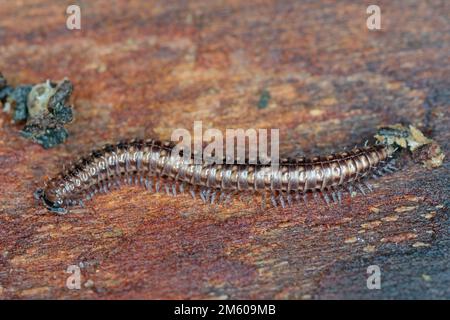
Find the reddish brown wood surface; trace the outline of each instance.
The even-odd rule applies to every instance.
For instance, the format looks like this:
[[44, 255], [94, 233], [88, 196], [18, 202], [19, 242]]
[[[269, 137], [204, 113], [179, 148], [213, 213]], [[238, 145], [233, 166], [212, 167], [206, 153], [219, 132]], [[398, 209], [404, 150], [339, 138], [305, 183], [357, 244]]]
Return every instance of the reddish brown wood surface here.
[[[382, 31], [370, 31], [366, 29], [367, 4], [353, 1], [196, 1], [189, 4], [183, 1], [82, 1], [82, 31], [67, 31], [65, 11], [70, 1], [2, 1], [0, 7], [0, 70], [12, 85], [70, 78], [74, 85], [75, 121], [68, 127], [71, 135], [66, 143], [48, 151], [19, 136], [19, 126], [12, 124], [7, 114], [0, 117], [0, 298], [212, 298], [225, 299], [258, 298], [295, 299], [356, 298], [450, 298], [450, 245], [448, 214], [449, 176], [447, 159], [442, 167], [430, 171], [411, 161], [405, 161], [403, 170], [375, 182], [376, 191], [366, 197], [359, 196], [341, 206], [328, 207], [311, 202], [308, 206], [285, 209], [274, 208], [262, 213], [240, 202], [226, 207], [205, 206], [189, 198], [154, 195], [130, 187], [95, 199], [85, 209], [63, 217], [48, 214], [34, 202], [33, 192], [47, 176], [59, 171], [65, 162], [102, 143], [135, 136], [169, 139], [173, 128], [192, 128], [194, 120], [202, 120], [205, 128], [280, 128], [281, 153], [326, 153], [359, 143], [375, 133], [377, 126], [403, 122], [414, 124], [439, 143], [448, 157], [450, 81], [450, 7], [448, 1], [378, 1], [382, 11]], [[70, 290], [65, 286], [68, 265], [82, 265], [82, 289]], [[366, 289], [367, 266], [379, 264], [382, 274], [382, 290]], [[266, 97], [271, 95], [266, 108], [257, 108], [262, 95]]]

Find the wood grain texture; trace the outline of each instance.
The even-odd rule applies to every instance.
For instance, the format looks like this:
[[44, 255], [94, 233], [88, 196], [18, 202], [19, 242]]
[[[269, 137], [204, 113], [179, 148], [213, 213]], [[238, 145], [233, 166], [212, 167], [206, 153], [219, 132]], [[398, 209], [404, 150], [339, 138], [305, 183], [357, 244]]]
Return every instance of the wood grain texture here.
[[[65, 144], [47, 151], [19, 136], [18, 129], [5, 114], [0, 116], [0, 298], [203, 298], [235, 299], [246, 298], [309, 299], [344, 298], [450, 298], [449, 176], [450, 26], [448, 1], [378, 1], [382, 11], [382, 31], [369, 31], [366, 27], [366, 4], [353, 1], [192, 1], [158, 1], [78, 1], [82, 11], [82, 31], [68, 31], [65, 26], [65, 9], [72, 1], [29, 0], [0, 2], [0, 70], [12, 85], [70, 78], [74, 85], [75, 120], [68, 128], [71, 135]], [[326, 153], [359, 143], [375, 133], [377, 126], [403, 122], [414, 124], [439, 143], [447, 156], [443, 166], [432, 171], [406, 159], [402, 171], [376, 181], [376, 191], [369, 196], [355, 198], [339, 207], [311, 203], [307, 206], [285, 209], [275, 208], [262, 213], [242, 203], [227, 207], [205, 206], [186, 197], [152, 195], [130, 187], [96, 199], [83, 211], [63, 217], [48, 214], [34, 202], [33, 193], [46, 176], [61, 170], [63, 163], [103, 143], [136, 136], [169, 139], [174, 128], [192, 128], [194, 120], [202, 120], [205, 128], [280, 128], [281, 154]], [[65, 269], [72, 264], [82, 265], [82, 289], [67, 290]], [[382, 290], [367, 290], [367, 266], [377, 264], [382, 270]]]

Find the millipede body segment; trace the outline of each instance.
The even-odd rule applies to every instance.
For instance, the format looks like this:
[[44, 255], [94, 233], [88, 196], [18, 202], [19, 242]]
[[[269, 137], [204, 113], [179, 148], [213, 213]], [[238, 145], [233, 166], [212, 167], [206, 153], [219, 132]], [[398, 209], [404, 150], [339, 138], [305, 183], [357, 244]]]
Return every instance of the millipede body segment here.
[[[35, 196], [51, 211], [58, 213], [66, 213], [69, 206], [84, 205], [84, 201], [92, 198], [96, 193], [106, 192], [123, 184], [139, 184], [154, 192], [163, 191], [172, 195], [188, 191], [194, 198], [198, 195], [204, 202], [212, 203], [226, 201], [233, 195], [249, 192], [261, 194], [264, 206], [268, 203], [275, 206], [290, 204], [297, 199], [305, 200], [308, 194], [321, 193], [328, 204], [328, 191], [335, 202], [341, 202], [343, 186], [351, 187], [356, 185], [363, 194], [362, 181], [367, 177], [376, 177], [395, 168], [387, 161], [394, 151], [393, 147], [381, 144], [363, 147], [323, 157], [284, 159], [275, 167], [270, 164], [251, 164], [247, 163], [221, 164], [212, 163], [196, 164], [193, 158], [185, 159], [178, 154], [173, 154], [174, 143], [155, 140], [135, 140], [105, 146], [80, 159], [69, 168], [47, 182], [44, 188], [36, 191]], [[370, 185], [365, 184], [367, 188], [371, 189]]]

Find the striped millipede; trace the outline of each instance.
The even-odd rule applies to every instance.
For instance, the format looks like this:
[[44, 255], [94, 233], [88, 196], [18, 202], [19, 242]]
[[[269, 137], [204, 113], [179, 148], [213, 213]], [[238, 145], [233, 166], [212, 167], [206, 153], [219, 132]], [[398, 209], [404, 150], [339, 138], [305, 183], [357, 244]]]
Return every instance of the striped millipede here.
[[377, 177], [396, 169], [389, 160], [395, 151], [391, 145], [379, 144], [358, 148], [322, 157], [287, 159], [281, 160], [275, 171], [270, 164], [236, 164], [197, 164], [191, 159], [186, 160], [172, 153], [175, 143], [155, 140], [136, 140], [124, 141], [114, 145], [109, 144], [100, 149], [93, 151], [88, 157], [83, 157], [69, 168], [47, 182], [44, 188], [36, 190], [35, 195], [49, 211], [61, 214], [67, 213], [69, 207], [79, 205], [84, 206], [84, 201], [89, 200], [97, 193], [106, 192], [123, 184], [139, 184], [154, 192], [163, 191], [172, 195], [189, 191], [193, 198], [198, 196], [206, 203], [220, 203], [229, 200], [231, 196], [248, 192], [260, 194], [262, 198], [262, 205], [284, 206], [291, 205], [297, 201], [305, 201], [310, 193], [316, 197], [319, 193], [327, 204], [331, 201], [341, 203], [344, 186], [351, 195], [353, 189], [365, 194], [364, 187], [371, 191], [371, 185], [365, 182], [367, 177]]

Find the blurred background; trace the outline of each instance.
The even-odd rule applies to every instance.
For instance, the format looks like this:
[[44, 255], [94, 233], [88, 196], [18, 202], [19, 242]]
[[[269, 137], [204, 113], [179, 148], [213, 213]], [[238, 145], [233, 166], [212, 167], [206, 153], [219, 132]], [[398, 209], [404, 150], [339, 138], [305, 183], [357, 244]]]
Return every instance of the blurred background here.
[[[450, 83], [450, 2], [446, 1], [247, 1], [52, 1], [38, 0], [12, 1], [0, 0], [0, 71], [12, 86], [69, 78], [73, 85], [74, 121], [68, 125], [69, 137], [65, 143], [47, 151], [19, 136], [20, 127], [4, 113], [0, 119], [0, 191], [2, 195], [0, 213], [0, 298], [247, 298], [294, 299], [361, 298], [450, 298], [448, 199], [448, 164], [431, 171], [411, 162], [401, 173], [382, 180], [374, 194], [333, 209], [314, 204], [302, 209], [273, 209], [261, 215], [243, 203], [229, 208], [207, 207], [187, 199], [148, 194], [129, 188], [94, 200], [85, 211], [64, 217], [41, 214], [31, 194], [46, 176], [56, 174], [67, 161], [104, 143], [137, 136], [168, 139], [175, 128], [191, 129], [195, 120], [203, 121], [203, 128], [280, 128], [280, 154], [327, 153], [360, 143], [374, 134], [378, 126], [410, 122], [437, 141], [448, 155]], [[68, 265], [81, 266], [82, 289], [72, 291], [65, 286]], [[382, 271], [382, 290], [369, 290], [366, 285], [368, 265], [379, 265]], [[80, 7], [81, 29], [68, 30], [66, 8], [74, 3]], [[380, 8], [381, 29], [369, 30], [367, 8], [374, 4]]]

